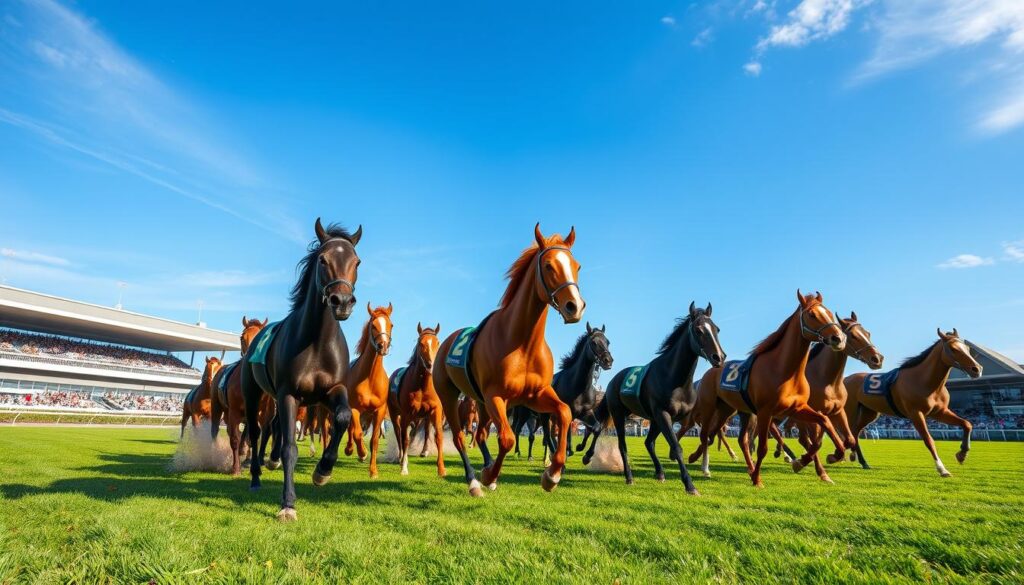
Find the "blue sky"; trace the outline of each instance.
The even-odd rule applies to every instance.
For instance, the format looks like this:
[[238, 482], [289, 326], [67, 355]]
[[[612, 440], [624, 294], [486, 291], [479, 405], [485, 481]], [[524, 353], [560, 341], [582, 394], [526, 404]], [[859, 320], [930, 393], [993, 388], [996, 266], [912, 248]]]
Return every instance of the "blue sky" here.
[[[409, 355], [419, 320], [450, 330], [477, 322], [498, 302], [506, 268], [531, 238], [535, 221], [547, 232], [576, 228], [581, 284], [591, 323], [606, 323], [618, 367], [645, 362], [691, 300], [713, 303], [727, 353], [738, 358], [795, 309], [794, 289], [821, 290], [830, 308], [857, 312], [893, 365], [931, 342], [938, 325], [1024, 361], [1024, 163], [1024, 4], [1010, 0], [850, 0], [595, 3], [391, 3], [259, 5], [248, 3], [12, 0], [0, 7], [0, 275], [10, 285], [111, 305], [123, 280], [125, 308], [193, 322], [202, 298], [204, 322], [235, 331], [242, 314], [279, 319], [315, 217], [364, 227], [358, 300], [395, 305], [394, 368]], [[556, 355], [566, 350], [584, 326], [564, 326], [553, 316], [548, 337]], [[352, 340], [361, 321], [343, 325]]]

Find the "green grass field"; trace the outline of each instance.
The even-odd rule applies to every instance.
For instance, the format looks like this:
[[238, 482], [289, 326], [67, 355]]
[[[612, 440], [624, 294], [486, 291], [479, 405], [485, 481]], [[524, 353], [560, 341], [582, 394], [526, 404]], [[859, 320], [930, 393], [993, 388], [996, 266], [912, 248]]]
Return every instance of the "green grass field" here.
[[352, 582], [577, 582], [581, 583], [722, 582], [1024, 582], [1024, 443], [976, 443], [965, 466], [954, 464], [955, 444], [940, 443], [940, 452], [955, 477], [940, 479], [920, 441], [866, 442], [865, 450], [875, 469], [866, 472], [846, 462], [829, 469], [836, 486], [824, 485], [808, 470], [798, 475], [770, 456], [764, 472], [765, 490], [752, 489], [741, 466], [715, 451], [711, 479], [694, 478], [703, 497], [686, 496], [674, 471], [665, 484], [657, 483], [640, 439], [630, 439], [637, 484], [627, 488], [620, 476], [589, 471], [574, 456], [559, 488], [549, 495], [539, 487], [540, 464], [510, 458], [498, 490], [482, 499], [469, 498], [455, 457], [448, 457], [449, 478], [437, 478], [431, 460], [413, 458], [410, 476], [400, 477], [396, 465], [383, 464], [380, 480], [369, 480], [364, 464], [343, 457], [328, 487], [314, 489], [310, 480], [313, 460], [300, 448], [298, 523], [281, 524], [274, 520], [280, 494], [280, 471], [266, 471], [262, 492], [250, 494], [247, 479], [200, 472], [176, 474], [167, 470], [177, 442], [174, 430], [151, 429], [0, 427], [0, 582]]

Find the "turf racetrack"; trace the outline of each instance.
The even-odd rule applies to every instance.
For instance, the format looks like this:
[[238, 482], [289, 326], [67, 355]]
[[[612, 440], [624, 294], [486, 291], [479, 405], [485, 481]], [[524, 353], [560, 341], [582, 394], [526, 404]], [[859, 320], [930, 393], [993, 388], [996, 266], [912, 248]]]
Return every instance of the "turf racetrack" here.
[[[281, 471], [266, 471], [262, 491], [250, 494], [247, 479], [208, 473], [171, 474], [167, 466], [176, 447], [176, 430], [150, 429], [0, 427], [0, 582], [335, 582], [577, 582], [581, 583], [722, 582], [937, 582], [990, 583], [1024, 582], [1024, 443], [976, 443], [965, 466], [955, 465], [953, 443], [940, 443], [940, 453], [955, 476], [941, 480], [919, 441], [866, 441], [865, 452], [876, 469], [864, 471], [847, 462], [829, 468], [836, 486], [822, 484], [809, 468], [799, 475], [769, 454], [762, 491], [752, 488], [741, 466], [714, 450], [711, 479], [694, 478], [703, 497], [686, 496], [674, 470], [664, 484], [657, 483], [640, 439], [629, 439], [638, 482], [627, 488], [620, 476], [583, 470], [576, 455], [556, 492], [544, 493], [539, 485], [540, 464], [509, 458], [498, 490], [482, 499], [469, 498], [455, 457], [447, 457], [449, 478], [438, 479], [430, 459], [411, 458], [411, 476], [400, 477], [394, 464], [382, 464], [380, 480], [368, 480], [366, 466], [343, 456], [328, 487], [314, 489], [310, 480], [313, 462], [301, 444], [298, 472], [298, 523], [280, 524], [274, 519], [280, 495]], [[479, 468], [479, 452], [470, 452]]]

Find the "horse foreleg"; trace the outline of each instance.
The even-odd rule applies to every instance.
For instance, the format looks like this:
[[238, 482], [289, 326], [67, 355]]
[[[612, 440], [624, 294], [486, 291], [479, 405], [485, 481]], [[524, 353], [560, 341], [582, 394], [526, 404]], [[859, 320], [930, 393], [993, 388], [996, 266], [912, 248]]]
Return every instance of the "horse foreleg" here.
[[[655, 479], [660, 482], [665, 482], [665, 475], [663, 467], [659, 459], [656, 454], [656, 439], [661, 433], [660, 427], [653, 424], [644, 442], [645, 446], [652, 461], [655, 467]], [[670, 451], [670, 459], [672, 455]]]
[[443, 424], [443, 414], [441, 408], [433, 408], [431, 411], [437, 455], [437, 472], [439, 477], [446, 477], [446, 471], [444, 461]]
[[497, 480], [500, 475], [502, 465], [506, 454], [512, 450], [515, 438], [506, 415], [506, 403], [504, 399], [498, 396], [490, 395], [484, 405], [487, 413], [497, 426], [499, 448], [497, 457], [482, 469], [481, 480], [489, 489], [494, 490], [497, 486]]
[[539, 413], [544, 413], [557, 416], [556, 421], [558, 432], [558, 441], [551, 453], [551, 463], [546, 468], [541, 477], [542, 486], [547, 492], [555, 489], [560, 481], [566, 459], [566, 450], [568, 442], [568, 434], [572, 419], [571, 409], [559, 398], [552, 386], [546, 386], [539, 392], [531, 409]]
[[278, 434], [281, 442], [281, 459], [283, 467], [283, 488], [281, 504], [281, 508], [277, 515], [278, 519], [282, 521], [291, 521], [296, 519], [295, 502], [294, 472], [298, 454], [294, 431], [297, 412], [297, 401], [294, 396], [279, 390], [277, 413], [279, 424]]
[[330, 428], [330, 435], [329, 440], [322, 452], [321, 457], [314, 469], [312, 479], [314, 485], [321, 486], [329, 481], [338, 457], [338, 453], [342, 439], [352, 420], [352, 411], [348, 405], [347, 390], [343, 385], [339, 384], [328, 391], [329, 400], [327, 404], [328, 412], [333, 415], [329, 425], [325, 414], [324, 423], [321, 427], [321, 432], [325, 432]]
[[369, 456], [370, 460], [370, 478], [378, 478], [377, 458], [379, 451], [379, 441], [382, 430], [383, 422], [386, 414], [385, 409], [382, 405], [375, 411], [371, 435]]
[[720, 450], [723, 445], [732, 461], [737, 461], [737, 456], [729, 443], [728, 443], [724, 427], [718, 429], [717, 436], [718, 444]]
[[428, 454], [429, 435], [430, 425], [431, 427], [430, 419], [425, 417], [422, 424], [423, 432], [422, 447], [419, 456], [424, 457]]
[[236, 411], [232, 410], [227, 413], [227, 418], [226, 422], [230, 448], [232, 453], [232, 476], [240, 475], [241, 457], [241, 434], [240, 430], [241, 422], [239, 417]]
[[748, 474], [753, 477], [755, 468], [751, 457], [750, 448], [750, 431], [752, 424], [753, 416], [748, 413], [739, 413], [739, 420], [740, 424], [739, 429], [738, 444], [743, 455], [747, 468]]
[[756, 428], [755, 432], [757, 440], [757, 458], [751, 476], [752, 483], [755, 487], [762, 488], [763, 484], [760, 477], [760, 471], [764, 460], [768, 451], [768, 439], [770, 432], [770, 428], [773, 422], [771, 417], [767, 413], [757, 417]]
[[783, 434], [773, 419], [770, 426], [770, 432], [772, 436], [776, 441], [776, 451], [774, 456], [778, 457], [780, 453], [785, 453], [787, 462], [790, 462], [796, 458], [796, 456], [790, 448], [785, 443]]
[[936, 446], [927, 426], [926, 418], [923, 412], [916, 411], [909, 413], [908, 417], [927, 447], [933, 458], [935, 465], [937, 471], [941, 477], [950, 477], [951, 473], [946, 469], [937, 452]]
[[957, 452], [956, 457], [958, 463], [963, 464], [970, 449], [970, 445], [972, 429], [972, 424], [967, 420], [957, 415], [947, 408], [930, 417], [949, 426], [959, 426], [963, 432], [960, 450]]
[[[791, 416], [800, 421], [822, 427], [836, 445], [840, 457], [843, 452], [842, 443], [838, 438], [837, 434], [829, 419], [824, 415], [805, 404], [793, 408]], [[820, 447], [820, 442], [812, 445], [810, 449], [802, 456], [792, 462], [792, 467], [795, 472], [799, 472], [808, 464], [812, 462]]]

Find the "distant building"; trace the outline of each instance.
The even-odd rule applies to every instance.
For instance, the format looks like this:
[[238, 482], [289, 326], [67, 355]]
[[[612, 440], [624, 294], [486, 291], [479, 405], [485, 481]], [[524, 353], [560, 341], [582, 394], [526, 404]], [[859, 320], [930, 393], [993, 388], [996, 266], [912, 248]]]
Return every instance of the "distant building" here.
[[947, 385], [950, 392], [952, 408], [958, 412], [973, 409], [985, 414], [1000, 416], [1011, 415], [1024, 415], [1024, 367], [1002, 354], [973, 342], [967, 341], [973, 355], [983, 367], [983, 375], [977, 379], [972, 379], [957, 369], [952, 370]]

